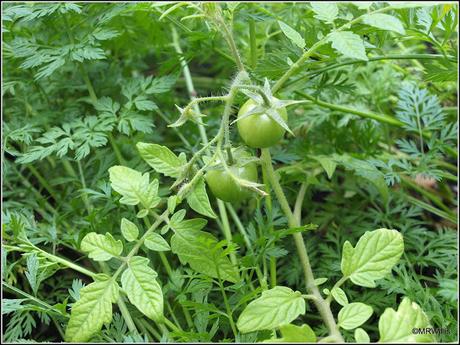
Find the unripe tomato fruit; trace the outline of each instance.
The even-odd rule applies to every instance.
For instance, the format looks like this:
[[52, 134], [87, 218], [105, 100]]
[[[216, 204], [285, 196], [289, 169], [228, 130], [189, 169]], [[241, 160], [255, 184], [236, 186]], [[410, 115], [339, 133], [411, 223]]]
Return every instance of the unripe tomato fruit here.
[[[285, 129], [266, 114], [262, 114], [258, 114], [252, 115], [237, 121], [237, 125], [240, 136], [247, 145], [253, 148], [265, 148], [270, 147], [278, 143], [284, 135]], [[243, 104], [238, 113], [238, 118], [242, 117], [256, 106], [256, 104], [251, 98]], [[288, 117], [285, 107], [277, 110], [281, 118], [285, 121], [287, 121]]]
[[[211, 191], [215, 197], [223, 201], [234, 203], [242, 201], [250, 196], [252, 191], [239, 185], [234, 181], [227, 171], [222, 167], [217, 166], [216, 168], [207, 172], [205, 176], [206, 181]], [[237, 164], [228, 167], [229, 169], [236, 177], [254, 182], [257, 182], [258, 176], [256, 164], [254, 162], [250, 162], [242, 166]], [[241, 156], [250, 156], [245, 153]]]

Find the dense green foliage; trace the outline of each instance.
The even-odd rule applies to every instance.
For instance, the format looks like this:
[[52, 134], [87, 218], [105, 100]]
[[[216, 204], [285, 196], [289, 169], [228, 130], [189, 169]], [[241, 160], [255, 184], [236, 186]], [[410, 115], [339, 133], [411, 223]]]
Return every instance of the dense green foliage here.
[[[458, 338], [457, 139], [458, 5], [451, 3], [438, 4], [365, 2], [355, 3], [14, 3], [2, 4], [3, 55], [2, 190], [2, 312], [4, 341], [197, 342], [315, 341], [326, 337], [331, 341], [454, 341]], [[245, 141], [259, 139], [261, 133], [250, 130], [262, 113], [274, 128], [272, 141], [246, 146]], [[440, 332], [435, 335], [410, 333], [414, 327], [432, 327]], [[238, 110], [249, 99], [254, 105], [237, 119]], [[208, 174], [214, 174], [210, 187], [205, 184]]]

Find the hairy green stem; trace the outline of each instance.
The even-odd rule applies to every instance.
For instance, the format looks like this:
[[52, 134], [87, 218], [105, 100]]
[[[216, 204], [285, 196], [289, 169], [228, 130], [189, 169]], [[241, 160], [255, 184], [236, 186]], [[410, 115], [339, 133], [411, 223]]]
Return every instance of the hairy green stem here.
[[172, 331], [177, 332], [181, 332], [181, 329], [176, 326], [176, 325], [166, 318], [165, 318], [161, 321], [163, 321], [165, 325], [169, 327]]
[[192, 166], [204, 152], [208, 153], [210, 152], [209, 149], [213, 143], [217, 141], [219, 137], [217, 136], [210, 141], [207, 141], [206, 139], [206, 144], [202, 145], [204, 146], [198, 150], [192, 157], [187, 164], [188, 166]]
[[161, 214], [158, 218], [150, 227], [138, 241], [128, 254], [125, 259], [125, 261], [121, 264], [113, 275], [112, 279], [116, 279], [121, 273], [132, 257], [136, 255], [140, 248], [142, 246], [146, 239], [150, 234], [151, 233], [158, 228], [158, 227], [165, 219], [168, 216], [169, 212], [168, 210], [165, 210], [162, 215]]
[[233, 313], [230, 307], [222, 281], [220, 275], [218, 266], [216, 266], [218, 278], [219, 286], [224, 302], [225, 307], [232, 331], [235, 338], [239, 335], [238, 334], [233, 318]]
[[[77, 164], [80, 177], [81, 184], [83, 189], [85, 189], [87, 188], [83, 170], [82, 168], [81, 161], [79, 160], [77, 160]], [[89, 214], [90, 214], [92, 210], [92, 206], [88, 198], [87, 192], [85, 190], [82, 194], [82, 198], [88, 213]]]
[[[225, 203], [230, 214], [238, 229], [242, 235], [250, 254], [254, 257], [255, 257], [255, 253], [252, 246], [247, 233], [236, 212], [233, 207], [230, 203]], [[262, 273], [259, 266], [256, 264], [254, 268], [255, 271], [261, 287], [265, 290], [268, 288], [265, 276]]]
[[[293, 235], [298, 254], [303, 268], [306, 284], [306, 288], [309, 293], [315, 297], [314, 303], [321, 315], [329, 331], [330, 335], [334, 337], [339, 342], [343, 341], [342, 337], [331, 310], [326, 302], [322, 297], [317, 286], [314, 284], [314, 276], [311, 267], [306, 247], [301, 233], [294, 233]], [[273, 168], [272, 161], [269, 149], [262, 149], [262, 155], [261, 157], [262, 165], [266, 172], [268, 178], [282, 210], [288, 220], [288, 225], [291, 227], [299, 227], [300, 224], [291, 209]]]
[[342, 106], [322, 101], [301, 91], [295, 91], [296, 94], [311, 101], [316, 104], [320, 106], [339, 111], [346, 113], [354, 114], [365, 118], [369, 118], [383, 123], [387, 123], [401, 127], [405, 124], [393, 117], [388, 115], [362, 111], [355, 109]]
[[315, 51], [317, 49], [324, 44], [323, 39], [317, 42], [306, 52], [294, 63], [291, 66], [275, 84], [272, 88], [272, 93], [275, 94], [279, 91], [293, 74], [299, 69], [302, 64], [310, 58], [310, 57]]
[[162, 340], [161, 339], [161, 335], [158, 332], [147, 320], [143, 319], [137, 319], [136, 322], [138, 322], [142, 324], [156, 339], [158, 341]]
[[54, 262], [62, 264], [64, 266], [74, 270], [92, 278], [95, 279], [95, 278], [97, 274], [85, 268], [70, 261], [55, 255], [49, 253], [35, 246], [33, 246], [35, 250], [39, 251], [41, 255], [49, 259]]
[[305, 182], [303, 183], [302, 183], [301, 187], [297, 196], [296, 202], [294, 208], [294, 216], [298, 224], [301, 224], [301, 215], [302, 205], [305, 195], [308, 185], [309, 184]]
[[235, 60], [235, 62], [239, 71], [244, 71], [245, 69], [240, 57], [236, 44], [234, 40], [233, 34], [231, 30], [225, 22], [224, 18], [220, 17], [216, 24], [221, 31], [229, 46], [232, 54]]
[[[331, 290], [331, 291], [337, 288], [339, 288], [345, 283], [348, 278], [349, 277], [342, 276], [336, 283]], [[332, 294], [328, 294], [330, 295], [326, 298], [326, 301], [329, 305], [332, 300], [333, 297]]]
[[137, 334], [138, 334], [138, 332], [137, 327], [136, 327], [129, 311], [124, 300], [123, 296], [120, 296], [117, 301], [118, 306], [121, 313], [125, 321], [128, 328], [132, 333]]
[[60, 200], [58, 196], [57, 197], [57, 193], [51, 186], [48, 182], [33, 165], [27, 163], [27, 167], [32, 173], [39, 181], [41, 185], [45, 188], [55, 201], [59, 201]]
[[[346, 113], [354, 114], [364, 118], [369, 118], [377, 121], [383, 123], [387, 123], [399, 127], [403, 127], [404, 123], [397, 119], [393, 117], [388, 115], [362, 111], [355, 109], [342, 106], [322, 101], [312, 96], [300, 91], [294, 91], [294, 93], [309, 100], [318, 105], [327, 108], [334, 110], [340, 111]], [[456, 157], [458, 156], [458, 152], [450, 147], [448, 147], [447, 151], [451, 156]], [[422, 135], [426, 138], [430, 138], [432, 134], [427, 131], [423, 131]]]
[[50, 310], [62, 317], [68, 317], [67, 314], [64, 314], [59, 310], [55, 308], [51, 305], [43, 301], [38, 298], [31, 295], [23, 291], [4, 281], [2, 281], [2, 285], [6, 288], [12, 291], [17, 294], [33, 301], [42, 307], [48, 310]]
[[[232, 241], [232, 236], [227, 215], [225, 211], [225, 206], [224, 202], [218, 199], [217, 203], [219, 210], [222, 229], [229, 245]], [[189, 67], [185, 59], [181, 59], [181, 64], [189, 96], [192, 102], [196, 99], [196, 93]], [[225, 97], [226, 103], [223, 118], [224, 116], [223, 122], [227, 121], [226, 124], [223, 123], [221, 128], [227, 128], [227, 132], [226, 143], [229, 143], [229, 132], [228, 134], [229, 119], [234, 95], [231, 91], [229, 95]], [[199, 151], [200, 155], [202, 150], [209, 154], [210, 152], [209, 147], [216, 139], [219, 140], [218, 136], [217, 136], [209, 142], [204, 126], [202, 124], [198, 124], [200, 134], [203, 145], [204, 145], [202, 149], [197, 152], [194, 157], [198, 156]], [[180, 46], [179, 39], [177, 32], [172, 26], [173, 44], [177, 53], [182, 55], [183, 52]], [[237, 264], [236, 254], [231, 252], [230, 257], [234, 265]], [[194, 109], [198, 114], [200, 111], [198, 103], [194, 103]], [[229, 149], [228, 156], [232, 161], [231, 149]]]
[[[224, 137], [224, 142], [226, 147], [231, 147], [230, 138], [229, 124], [229, 120], [232, 110], [233, 102], [237, 92], [237, 88], [232, 88], [230, 91], [226, 100], [224, 111], [221, 124], [221, 128], [220, 131], [223, 131]], [[218, 146], [222, 146], [222, 137], [220, 137], [218, 141]], [[233, 159], [231, 155], [231, 150], [228, 151], [229, 155], [228, 157], [231, 162]]]
[[[262, 173], [263, 183], [265, 186], [265, 191], [267, 195], [264, 200], [265, 200], [265, 204], [269, 213], [271, 214], [272, 212], [272, 199], [270, 193], [269, 194], [270, 188], [270, 183], [265, 169], [262, 169]], [[275, 287], [277, 284], [277, 262], [276, 257], [270, 257], [270, 283], [271, 287]], [[274, 233], [274, 229], [272, 225], [270, 228], [270, 232]]]
[[[220, 203], [218, 206], [219, 210], [220, 218], [222, 222], [222, 229], [225, 237], [227, 241], [227, 246], [231, 246], [232, 242], [232, 235], [228, 218], [224, 203]], [[230, 259], [233, 265], [237, 268], [238, 266], [238, 261], [236, 257], [236, 255], [233, 251], [231, 252], [230, 253]]]
[[413, 180], [408, 177], [404, 176], [402, 176], [402, 181], [403, 183], [421, 194], [448, 213], [452, 213], [451, 212], [450, 208], [445, 205], [440, 198], [425, 188], [421, 187], [415, 183], [414, 184]]
[[[340, 68], [344, 66], [356, 64], [362, 64], [376, 61], [387, 60], [434, 60], [441, 59], [445, 58], [442, 54], [390, 54], [379, 56], [369, 57], [367, 61], [361, 60], [354, 60], [338, 63], [334, 63], [319, 69], [312, 70], [303, 75], [284, 84], [284, 88], [306, 78], [324, 73], [334, 69]], [[456, 62], [455, 56], [448, 56], [446, 57], [450, 61]]]
[[256, 67], [257, 63], [257, 44], [256, 27], [254, 19], [251, 18], [249, 21], [249, 28], [250, 48], [250, 65], [253, 70]]

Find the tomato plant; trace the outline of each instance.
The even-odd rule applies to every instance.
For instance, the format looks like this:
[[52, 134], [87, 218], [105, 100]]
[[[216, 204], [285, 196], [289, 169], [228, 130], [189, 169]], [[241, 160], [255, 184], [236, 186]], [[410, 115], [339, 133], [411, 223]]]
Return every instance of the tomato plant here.
[[307, 343], [430, 342], [453, 343], [458, 337], [458, 164], [458, 4], [449, 2], [239, 2], [2, 2], [2, 193], [2, 338], [5, 342], [188, 343]]

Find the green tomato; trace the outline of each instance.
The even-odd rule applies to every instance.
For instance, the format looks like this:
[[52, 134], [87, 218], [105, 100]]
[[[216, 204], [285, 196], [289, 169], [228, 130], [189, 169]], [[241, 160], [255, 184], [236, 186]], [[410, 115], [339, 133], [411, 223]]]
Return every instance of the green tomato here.
[[[207, 172], [205, 176], [206, 181], [213, 195], [219, 199], [224, 201], [234, 203], [242, 201], [250, 196], [252, 191], [239, 185], [234, 181], [228, 172], [221, 167], [217, 166], [216, 168]], [[233, 175], [239, 178], [255, 182], [257, 182], [258, 176], [256, 164], [253, 161], [243, 166], [233, 165], [228, 167]]]
[[[240, 136], [247, 145], [254, 148], [265, 148], [270, 147], [278, 143], [284, 135], [285, 129], [282, 127], [275, 121], [266, 114], [257, 114], [249, 116], [237, 121], [237, 125]], [[256, 103], [250, 99], [245, 102], [238, 112], [238, 118], [242, 117], [256, 106]], [[285, 108], [281, 108], [277, 112], [283, 120], [287, 122], [288, 116]]]

